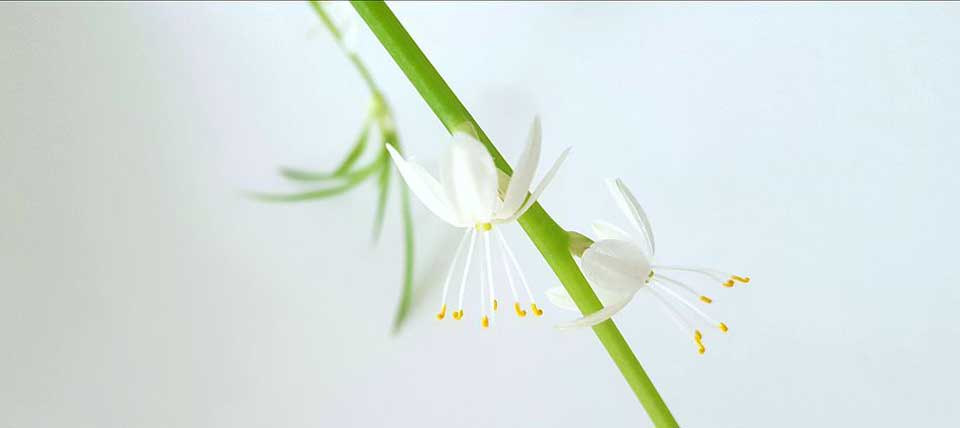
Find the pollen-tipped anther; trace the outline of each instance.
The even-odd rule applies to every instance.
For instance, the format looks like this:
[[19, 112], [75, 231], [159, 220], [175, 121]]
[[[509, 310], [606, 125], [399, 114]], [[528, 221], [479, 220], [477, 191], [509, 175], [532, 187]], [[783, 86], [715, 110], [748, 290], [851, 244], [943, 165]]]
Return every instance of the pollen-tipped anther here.
[[440, 320], [444, 319], [446, 312], [447, 307], [446, 304], [443, 304], [440, 311], [436, 316], [437, 319]]
[[518, 316], [522, 318], [526, 316], [527, 314], [526, 310], [522, 309], [522, 308], [519, 302], [516, 302], [514, 306], [515, 311]]
[[543, 310], [537, 307], [536, 303], [531, 303], [531, 308], [534, 314], [539, 317], [543, 315]]

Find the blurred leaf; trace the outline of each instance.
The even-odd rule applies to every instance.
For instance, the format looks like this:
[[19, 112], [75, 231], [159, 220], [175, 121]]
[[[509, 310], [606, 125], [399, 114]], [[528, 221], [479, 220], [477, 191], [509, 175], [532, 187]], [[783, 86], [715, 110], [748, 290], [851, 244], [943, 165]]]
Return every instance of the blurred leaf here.
[[311, 191], [288, 194], [260, 193], [250, 193], [250, 196], [256, 199], [267, 202], [295, 202], [326, 198], [344, 193], [362, 182], [376, 171], [382, 161], [379, 159], [364, 167], [340, 178], [345, 180], [342, 184], [332, 187]]
[[300, 181], [323, 181], [341, 178], [350, 175], [349, 171], [366, 149], [369, 132], [371, 126], [369, 120], [364, 126], [350, 151], [333, 172], [316, 172], [303, 170], [292, 168], [280, 168], [280, 174], [289, 179]]
[[373, 233], [373, 241], [378, 242], [383, 226], [385, 216], [385, 212], [389, 191], [390, 178], [392, 170], [392, 165], [386, 156], [387, 152], [384, 150], [381, 156], [382, 160], [382, 166], [378, 180], [378, 185], [379, 191]]
[[412, 215], [411, 213], [409, 192], [406, 186], [398, 186], [401, 190], [401, 201], [405, 243], [404, 248], [405, 263], [404, 280], [400, 299], [394, 319], [393, 328], [393, 333], [396, 334], [400, 329], [406, 320], [410, 310], [412, 300], [414, 268], [414, 235]]

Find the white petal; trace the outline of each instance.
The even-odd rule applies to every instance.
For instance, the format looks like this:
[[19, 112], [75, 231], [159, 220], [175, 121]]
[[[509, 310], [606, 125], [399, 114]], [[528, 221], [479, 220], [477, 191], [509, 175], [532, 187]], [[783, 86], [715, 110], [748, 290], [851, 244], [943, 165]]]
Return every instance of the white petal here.
[[578, 312], [579, 310], [574, 302], [564, 287], [560, 286], [548, 289], [545, 293], [547, 298], [551, 303], [560, 308], [566, 310]]
[[625, 307], [632, 299], [635, 294], [630, 294], [619, 300], [612, 302], [600, 310], [585, 316], [575, 321], [563, 324], [557, 325], [557, 328], [562, 330], [576, 328], [591, 327], [609, 319]]
[[498, 202], [497, 191], [498, 181], [497, 172], [491, 156], [485, 147], [473, 137], [464, 133], [456, 132], [442, 163], [442, 171], [443, 187], [455, 210], [460, 213], [462, 219], [475, 223], [490, 221]]
[[528, 192], [539, 162], [541, 145], [541, 128], [539, 118], [535, 118], [531, 127], [527, 144], [522, 153], [517, 163], [505, 194], [503, 205], [501, 209], [502, 217], [508, 217], [514, 214], [522, 205], [526, 197]]
[[594, 288], [621, 293], [631, 293], [635, 292], [644, 286], [649, 276], [650, 264], [642, 249], [632, 241], [608, 239], [597, 241], [584, 252], [582, 258], [582, 270], [585, 276]]
[[[548, 289], [545, 294], [549, 301], [559, 308], [576, 312], [580, 311], [564, 287], [560, 286]], [[600, 288], [594, 288], [594, 290], [600, 300], [605, 306], [619, 301], [626, 297], [624, 293], [611, 291]]]
[[655, 252], [655, 244], [650, 223], [645, 212], [625, 184], [619, 179], [607, 180], [608, 189], [620, 208], [631, 223], [645, 236], [651, 257]]
[[400, 174], [414, 195], [432, 212], [446, 222], [459, 227], [466, 226], [453, 212], [438, 181], [421, 167], [414, 163], [406, 161], [389, 143], [386, 147]]
[[512, 221], [524, 214], [537, 200], [556, 174], [565, 159], [572, 148], [567, 148], [554, 163], [550, 170], [547, 173], [527, 200], [523, 207], [504, 221]]
[[627, 240], [633, 240], [632, 236], [627, 232], [620, 228], [612, 224], [602, 221], [596, 221], [592, 224], [592, 228], [598, 240], [610, 239]]

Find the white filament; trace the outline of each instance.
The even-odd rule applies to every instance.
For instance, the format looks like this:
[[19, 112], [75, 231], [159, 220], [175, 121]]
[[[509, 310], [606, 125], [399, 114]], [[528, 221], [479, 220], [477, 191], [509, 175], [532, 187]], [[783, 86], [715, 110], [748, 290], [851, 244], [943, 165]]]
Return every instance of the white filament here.
[[470, 233], [470, 229], [466, 229], [458, 245], [444, 282], [443, 288], [441, 305], [445, 304], [447, 299], [449, 287], [452, 277], [467, 238]]
[[651, 282], [652, 290], [654, 285], [656, 285], [656, 289], [661, 289], [669, 295], [690, 309], [709, 324], [715, 326], [719, 326], [719, 322], [715, 320], [704, 312], [678, 294], [666, 287], [656, 283], [656, 278], [652, 284]]
[[471, 229], [469, 247], [465, 264], [460, 287], [458, 302], [458, 309], [462, 311], [465, 288], [472, 261], [473, 252], [475, 243], [476, 233], [476, 229]]
[[497, 228], [496, 233], [505, 251], [516, 270], [523, 286], [531, 303], [536, 302], [526, 280], [520, 265], [512, 251], [508, 245], [501, 232]]

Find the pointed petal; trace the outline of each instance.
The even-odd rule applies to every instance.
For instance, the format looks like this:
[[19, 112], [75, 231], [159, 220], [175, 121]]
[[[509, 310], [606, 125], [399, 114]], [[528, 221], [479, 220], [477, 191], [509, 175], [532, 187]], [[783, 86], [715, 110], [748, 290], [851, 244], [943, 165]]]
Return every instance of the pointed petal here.
[[453, 213], [438, 181], [421, 167], [414, 163], [406, 161], [391, 145], [387, 144], [386, 148], [399, 172], [413, 194], [432, 212], [446, 222], [462, 228], [465, 224]]
[[497, 191], [498, 183], [497, 171], [494, 165], [492, 157], [484, 146], [478, 140], [467, 134], [458, 132], [453, 135], [453, 141], [445, 155], [442, 164], [443, 187], [456, 212], [459, 212], [462, 219], [471, 223], [490, 221], [498, 201]]
[[572, 148], [567, 148], [558, 158], [550, 169], [527, 200], [525, 204], [515, 213], [506, 219], [505, 221], [510, 221], [514, 220], [522, 215], [535, 203], [554, 177]]
[[644, 236], [651, 256], [655, 254], [655, 244], [650, 223], [645, 212], [625, 184], [619, 179], [607, 180], [608, 188], [610, 192], [620, 208], [628, 219]]
[[[559, 308], [576, 312], [580, 311], [564, 287], [559, 286], [548, 289], [545, 294], [549, 301]], [[594, 290], [600, 300], [605, 306], [612, 303], [616, 303], [626, 297], [625, 293], [611, 291], [604, 289], [594, 287]]]
[[579, 312], [579, 310], [574, 302], [564, 287], [560, 286], [548, 289], [545, 293], [548, 300], [554, 305], [562, 309], [572, 311]]
[[603, 309], [585, 316], [575, 321], [558, 325], [557, 328], [563, 330], [576, 328], [591, 327], [609, 319], [625, 307], [632, 299], [635, 294], [629, 294], [623, 298], [605, 305]]
[[650, 264], [642, 249], [632, 241], [608, 239], [597, 241], [584, 252], [582, 258], [582, 271], [595, 290], [600, 289], [621, 293], [634, 293], [645, 285], [650, 271]]
[[502, 217], [508, 217], [515, 213], [523, 204], [528, 192], [539, 162], [541, 147], [541, 129], [539, 117], [534, 119], [530, 130], [528, 142], [521, 155], [517, 163], [503, 200], [503, 205], [501, 209]]
[[598, 220], [592, 224], [592, 228], [598, 240], [610, 239], [625, 240], [633, 240], [633, 237], [629, 233], [614, 225], [603, 221]]

